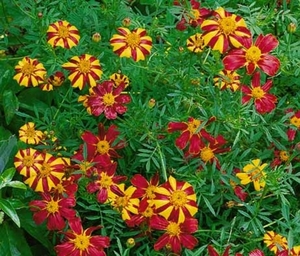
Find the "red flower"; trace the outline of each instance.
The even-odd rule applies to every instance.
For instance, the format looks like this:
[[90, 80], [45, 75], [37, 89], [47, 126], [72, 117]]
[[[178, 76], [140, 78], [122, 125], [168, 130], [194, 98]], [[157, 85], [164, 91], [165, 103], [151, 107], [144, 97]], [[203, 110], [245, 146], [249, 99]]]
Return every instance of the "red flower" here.
[[118, 114], [123, 114], [127, 111], [127, 107], [124, 104], [130, 103], [131, 99], [129, 95], [121, 94], [124, 89], [126, 84], [122, 83], [117, 87], [115, 87], [115, 83], [112, 81], [105, 81], [97, 85], [91, 89], [90, 94], [86, 96], [87, 98], [83, 101], [84, 105], [92, 115], [98, 116], [103, 113], [107, 119], [116, 119]]
[[69, 221], [70, 230], [64, 232], [65, 236], [65, 240], [62, 244], [55, 246], [55, 250], [58, 256], [96, 256], [94, 255], [101, 256], [106, 256], [106, 253], [104, 252], [104, 248], [108, 248], [110, 244], [110, 239], [106, 236], [102, 236], [98, 235], [92, 236], [92, 232], [102, 227], [101, 226], [86, 228], [88, 229], [84, 230], [83, 229], [80, 218], [75, 218]]
[[248, 74], [252, 74], [256, 68], [260, 69], [265, 73], [270, 76], [274, 76], [279, 69], [280, 65], [280, 61], [275, 57], [269, 54], [271, 51], [277, 47], [279, 42], [271, 33], [265, 36], [259, 35], [255, 43], [253, 43], [251, 38], [247, 39], [243, 38], [243, 46], [238, 49], [234, 49], [230, 50], [223, 60], [224, 65], [226, 70], [236, 70], [240, 68], [245, 66]]
[[55, 194], [61, 197], [73, 197], [77, 191], [78, 190], [78, 186], [75, 182], [75, 176], [71, 176], [69, 177], [63, 177], [60, 181], [56, 186], [52, 188], [51, 193], [54, 194]]
[[77, 204], [74, 197], [65, 198], [56, 196], [52, 196], [48, 193], [41, 193], [42, 200], [34, 200], [29, 203], [30, 210], [34, 212], [33, 219], [38, 225], [47, 220], [47, 226], [48, 230], [62, 230], [65, 226], [65, 220], [75, 217], [76, 211], [72, 208]]
[[156, 215], [151, 218], [150, 223], [150, 227], [157, 230], [162, 230], [166, 231], [162, 236], [158, 238], [158, 239], [154, 245], [154, 249], [158, 251], [164, 247], [170, 248], [171, 251], [175, 253], [180, 253], [183, 247], [191, 250], [197, 245], [198, 241], [195, 237], [190, 235], [198, 230], [198, 221], [193, 218], [187, 218], [181, 223], [176, 222], [167, 220], [163, 217]]
[[150, 180], [149, 182], [140, 174], [136, 174], [132, 177], [131, 182], [137, 189], [134, 194], [136, 196], [143, 199], [150, 200], [150, 201], [154, 199], [155, 197], [155, 191], [159, 184], [159, 176], [157, 172]]
[[249, 256], [264, 256], [264, 254], [261, 250], [257, 249], [254, 250], [249, 253]]
[[242, 98], [242, 102], [243, 104], [248, 103], [253, 97], [256, 110], [261, 114], [267, 113], [270, 112], [275, 109], [276, 105], [274, 104], [277, 103], [277, 99], [275, 95], [269, 94], [268, 93], [272, 86], [272, 80], [268, 80], [265, 84], [261, 86], [260, 77], [260, 72], [255, 72], [252, 79], [251, 85], [250, 87], [243, 85], [241, 90], [245, 94]]

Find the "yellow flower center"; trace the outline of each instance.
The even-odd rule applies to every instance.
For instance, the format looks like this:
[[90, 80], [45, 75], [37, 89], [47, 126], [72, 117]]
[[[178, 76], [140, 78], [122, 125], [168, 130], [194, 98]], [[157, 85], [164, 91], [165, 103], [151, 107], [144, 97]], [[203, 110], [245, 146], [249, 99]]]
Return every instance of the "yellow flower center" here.
[[[87, 236], [83, 234], [77, 235], [75, 233], [76, 237], [74, 240], [74, 244], [76, 248], [77, 249], [81, 251], [85, 251], [90, 245], [90, 236]], [[81, 253], [80, 254], [81, 256]]]
[[280, 235], [276, 234], [273, 238], [273, 240], [272, 238], [274, 244], [275, 244], [277, 248], [286, 248], [286, 244], [284, 240], [283, 242], [283, 237]]
[[205, 162], [207, 162], [214, 158], [214, 154], [212, 149], [208, 147], [206, 147], [202, 149], [200, 153], [200, 158]]
[[43, 178], [48, 176], [51, 172], [51, 168], [50, 164], [49, 164], [45, 162], [44, 162], [39, 170], [40, 172], [40, 177]]
[[58, 31], [58, 33], [59, 37], [64, 38], [68, 38], [69, 36], [69, 32], [68, 27], [64, 26], [59, 26]]
[[181, 207], [186, 205], [184, 204], [186, 204], [188, 200], [187, 199], [187, 195], [184, 191], [180, 190], [175, 190], [177, 191], [174, 191], [170, 197], [170, 203], [174, 205], [176, 207]]
[[256, 169], [251, 170], [250, 174], [249, 172], [249, 176], [250, 176], [252, 181], [260, 181], [263, 177], [263, 175], [260, 169], [258, 168], [253, 167]]
[[103, 103], [107, 106], [112, 106], [115, 102], [115, 96], [111, 93], [106, 93], [103, 97]]
[[92, 165], [90, 162], [86, 161], [82, 161], [79, 166], [81, 171], [84, 173], [88, 172], [87, 171]]
[[264, 97], [265, 93], [260, 87], [256, 87], [252, 89], [251, 93], [252, 97], [256, 99], [260, 99]]
[[230, 17], [225, 17], [219, 20], [219, 27], [222, 32], [226, 35], [228, 35], [232, 33], [236, 30], [236, 24], [235, 20]]
[[34, 162], [34, 157], [32, 156], [24, 156], [22, 163], [24, 165], [27, 167], [29, 167], [33, 166]]
[[134, 33], [131, 33], [127, 35], [126, 36], [126, 42], [129, 47], [134, 48], [139, 46], [140, 42], [140, 36], [137, 34], [133, 32]]
[[97, 144], [97, 150], [101, 155], [106, 154], [109, 152], [110, 146], [109, 142], [105, 140], [100, 140]]
[[61, 193], [65, 192], [65, 190], [62, 184], [60, 183], [58, 184], [57, 184], [55, 188], [59, 194], [63, 194]]
[[201, 123], [201, 121], [196, 119], [195, 119], [192, 121], [188, 122], [188, 128], [187, 128], [191, 134], [196, 134], [194, 133], [198, 132], [198, 129]]
[[170, 222], [166, 229], [167, 233], [172, 236], [178, 236], [181, 232], [179, 224], [175, 222]]
[[145, 211], [141, 213], [144, 217], [148, 218], [152, 217], [154, 213], [152, 207], [148, 206]]
[[281, 160], [285, 162], [286, 161], [288, 161], [289, 157], [288, 153], [286, 152], [288, 151], [280, 151], [279, 155]]
[[118, 196], [115, 201], [114, 205], [121, 210], [122, 209], [128, 205], [128, 201], [129, 201], [127, 196]]
[[54, 201], [52, 198], [51, 201], [47, 203], [46, 207], [46, 211], [47, 210], [49, 214], [53, 214], [59, 211], [59, 206], [58, 201]]
[[154, 199], [155, 197], [155, 193], [154, 193], [156, 189], [156, 186], [152, 185], [149, 185], [146, 190], [146, 194], [149, 199]]
[[295, 116], [294, 116], [290, 119], [290, 123], [298, 128], [300, 128], [300, 118], [299, 118]]
[[202, 49], [204, 45], [204, 41], [201, 36], [197, 36], [195, 37], [194, 46]]
[[256, 63], [260, 60], [261, 56], [261, 50], [256, 46], [251, 46], [250, 48], [246, 50], [246, 55], [245, 55], [247, 62], [252, 62]]
[[28, 127], [25, 132], [25, 136], [29, 138], [34, 138], [36, 133], [35, 134], [35, 130], [34, 127]]
[[106, 173], [102, 172], [101, 175], [101, 179], [97, 182], [101, 185], [100, 186], [107, 189], [110, 188], [110, 187], [113, 183], [111, 176], [108, 176]]
[[26, 75], [30, 75], [34, 73], [35, 67], [33, 64], [29, 63], [25, 63], [22, 68], [21, 70], [21, 74], [22, 73]]
[[89, 73], [91, 69], [91, 64], [89, 60], [83, 60], [85, 59], [81, 60], [80, 61], [78, 65], [78, 68], [81, 73]]

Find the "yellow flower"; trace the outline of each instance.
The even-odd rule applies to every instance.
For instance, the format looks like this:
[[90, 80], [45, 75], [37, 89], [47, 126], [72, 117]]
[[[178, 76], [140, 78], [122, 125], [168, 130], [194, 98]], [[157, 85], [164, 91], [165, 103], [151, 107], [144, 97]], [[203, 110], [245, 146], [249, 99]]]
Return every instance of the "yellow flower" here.
[[282, 251], [283, 250], [288, 249], [287, 239], [279, 234], [278, 234], [273, 231], [268, 231], [268, 232], [264, 234], [263, 240], [266, 245], [270, 250], [276, 254], [278, 251]]
[[43, 138], [44, 135], [42, 131], [36, 130], [35, 129], [35, 125], [33, 122], [29, 122], [24, 125], [20, 127], [19, 132], [19, 139], [24, 142], [28, 144], [39, 144], [39, 143]]
[[189, 50], [196, 53], [202, 52], [205, 46], [206, 46], [202, 37], [202, 34], [198, 33], [196, 33], [196, 34], [189, 37], [186, 42], [188, 50]]

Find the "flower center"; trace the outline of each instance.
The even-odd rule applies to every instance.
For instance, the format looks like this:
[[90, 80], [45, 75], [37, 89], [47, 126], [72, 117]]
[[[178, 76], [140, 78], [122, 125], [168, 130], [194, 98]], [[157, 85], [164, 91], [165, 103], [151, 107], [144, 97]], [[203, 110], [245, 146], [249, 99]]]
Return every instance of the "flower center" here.
[[79, 234], [81, 235], [76, 235], [76, 239], [75, 237], [74, 242], [75, 247], [81, 251], [85, 251], [90, 245], [90, 237], [83, 234]]
[[133, 32], [133, 33], [128, 34], [126, 37], [126, 41], [129, 47], [134, 48], [139, 46], [140, 42], [140, 36], [137, 34]]
[[58, 212], [59, 208], [58, 201], [54, 201], [52, 198], [51, 201], [47, 203], [46, 207], [46, 211], [47, 210], [49, 214], [53, 214], [57, 212]]
[[51, 172], [51, 168], [50, 164], [49, 164], [45, 162], [44, 162], [39, 170], [40, 172], [41, 179], [42, 178], [47, 177]]
[[282, 236], [278, 235], [275, 235], [273, 238], [273, 242], [276, 246], [278, 248], [284, 248], [286, 247], [286, 243], [283, 241]]
[[64, 38], [68, 38], [69, 36], [69, 31], [67, 27], [65, 26], [59, 26], [58, 31], [58, 33], [59, 37]]
[[259, 61], [261, 56], [261, 50], [256, 46], [251, 46], [250, 48], [246, 50], [246, 55], [245, 55], [247, 62], [253, 62], [255, 63]]
[[288, 153], [286, 152], [288, 151], [280, 151], [279, 155], [281, 160], [285, 162], [286, 161], [288, 161], [289, 157]]
[[101, 179], [97, 182], [101, 185], [100, 186], [107, 189], [110, 188], [110, 187], [113, 183], [112, 178], [105, 173], [103, 171], [101, 174]]
[[290, 123], [298, 128], [300, 128], [300, 118], [298, 118], [295, 116], [294, 116], [290, 119]]
[[232, 33], [236, 30], [236, 22], [230, 17], [226, 17], [219, 20], [219, 26], [221, 31], [226, 35], [228, 35]]
[[103, 95], [103, 103], [107, 106], [112, 106], [115, 102], [115, 98], [112, 93], [107, 93]]
[[185, 192], [180, 190], [175, 190], [177, 191], [174, 191], [170, 197], [170, 201], [172, 205], [173, 204], [176, 207], [180, 207], [184, 206], [187, 202], [187, 196]]
[[188, 128], [187, 128], [191, 134], [196, 134], [194, 133], [198, 132], [198, 129], [201, 123], [201, 121], [196, 119], [195, 119], [192, 121], [188, 122]]
[[25, 165], [27, 167], [32, 167], [34, 163], [34, 157], [32, 156], [24, 156], [23, 161], [22, 160], [23, 165]]
[[104, 140], [100, 140], [97, 144], [97, 150], [101, 155], [106, 154], [108, 153], [110, 148], [110, 143], [109, 145], [108, 141]]
[[34, 73], [35, 67], [33, 64], [29, 63], [25, 63], [21, 70], [21, 72], [25, 74], [26, 75], [30, 75]]
[[166, 229], [167, 233], [172, 236], [178, 236], [181, 232], [180, 228], [178, 223], [174, 222], [170, 222]]
[[252, 97], [256, 99], [260, 99], [264, 97], [265, 93], [260, 87], [256, 87], [252, 89], [251, 93]]
[[65, 192], [64, 186], [60, 183], [58, 184], [57, 184], [55, 188], [58, 193], [61, 194], [64, 192]]
[[127, 197], [128, 196], [120, 196], [116, 198], [115, 203], [115, 204], [117, 208], [121, 209], [127, 206], [128, 205], [128, 201], [129, 201]]
[[260, 169], [258, 168], [254, 169], [249, 173], [249, 174], [251, 178], [251, 180], [256, 181], [260, 181], [263, 177], [263, 176]]
[[26, 131], [25, 132], [25, 136], [29, 138], [34, 138], [35, 136], [35, 129], [32, 127], [28, 127]]
[[89, 60], [80, 60], [78, 66], [79, 71], [82, 73], [89, 73], [91, 68], [91, 64]]
[[200, 158], [205, 162], [207, 162], [212, 159], [214, 158], [214, 154], [212, 149], [208, 147], [206, 147], [202, 149], [200, 154]]
[[141, 213], [144, 217], [148, 218], [152, 217], [154, 213], [152, 207], [148, 206], [145, 211]]
[[156, 186], [152, 185], [149, 185], [146, 190], [146, 192], [147, 198], [152, 199], [156, 198], [155, 197], [155, 193], [154, 193], [156, 189]]
[[79, 165], [81, 171], [86, 174], [88, 169], [93, 166], [92, 165], [89, 161], [82, 161]]

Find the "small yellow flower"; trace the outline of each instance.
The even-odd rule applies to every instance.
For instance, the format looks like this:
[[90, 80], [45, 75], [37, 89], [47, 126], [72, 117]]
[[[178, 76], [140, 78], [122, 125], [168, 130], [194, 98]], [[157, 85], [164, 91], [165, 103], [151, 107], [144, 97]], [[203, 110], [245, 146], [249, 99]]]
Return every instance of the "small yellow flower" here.
[[263, 240], [266, 245], [270, 250], [276, 254], [279, 250], [280, 251], [284, 250], [288, 248], [287, 239], [281, 235], [276, 233], [273, 231], [268, 231], [268, 232], [264, 234]]
[[33, 122], [29, 122], [24, 125], [20, 127], [19, 132], [19, 139], [24, 142], [28, 144], [35, 144], [33, 145], [39, 144], [41, 140], [42, 140], [44, 135], [43, 132], [35, 129], [35, 125]]

